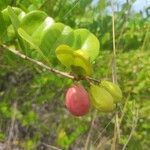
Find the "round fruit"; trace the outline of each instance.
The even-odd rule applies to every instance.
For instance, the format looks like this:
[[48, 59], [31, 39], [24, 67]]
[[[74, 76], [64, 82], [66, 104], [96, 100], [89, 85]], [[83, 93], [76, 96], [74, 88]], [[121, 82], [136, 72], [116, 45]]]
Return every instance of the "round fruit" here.
[[112, 96], [114, 100], [115, 104], [116, 103], [120, 101], [121, 101], [122, 97], [122, 92], [119, 86], [116, 84], [109, 81], [105, 81], [105, 80], [101, 82], [101, 86], [105, 88]]
[[90, 106], [89, 96], [86, 90], [80, 85], [74, 85], [70, 88], [69, 88], [66, 94], [66, 99], [65, 104], [67, 108], [70, 112], [72, 114], [76, 116], [82, 116], [88, 113]]
[[113, 98], [110, 93], [105, 90], [105, 89], [101, 87], [96, 85], [92, 85], [90, 88], [91, 98], [92, 103], [95, 108], [103, 112], [108, 112], [112, 111], [115, 107], [115, 104], [113, 102]]

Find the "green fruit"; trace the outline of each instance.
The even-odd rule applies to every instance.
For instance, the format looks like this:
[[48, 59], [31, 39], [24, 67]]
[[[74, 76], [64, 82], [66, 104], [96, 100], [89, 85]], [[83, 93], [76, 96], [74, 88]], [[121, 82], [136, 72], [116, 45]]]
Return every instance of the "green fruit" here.
[[78, 50], [74, 52], [74, 62], [72, 66], [73, 71], [79, 75], [91, 75], [92, 73], [92, 67], [89, 61], [89, 58], [87, 53], [81, 50]]
[[102, 81], [100, 85], [103, 87], [105, 88], [103, 89], [105, 89], [111, 94], [113, 98], [115, 103], [120, 102], [122, 98], [122, 92], [119, 86], [118, 85], [113, 83], [109, 81], [104, 81], [106, 80]]
[[73, 53], [73, 49], [70, 49], [72, 48], [66, 45], [61, 45], [59, 46], [58, 46], [55, 52], [56, 52], [56, 55], [58, 59], [61, 63], [67, 67], [69, 67], [73, 64], [74, 58]]
[[95, 85], [91, 85], [90, 89], [90, 93], [92, 98], [91, 101], [94, 107], [99, 110], [103, 112], [108, 112], [112, 111], [115, 107], [115, 104], [113, 102], [113, 98], [109, 92], [108, 92], [103, 88], [99, 86]]

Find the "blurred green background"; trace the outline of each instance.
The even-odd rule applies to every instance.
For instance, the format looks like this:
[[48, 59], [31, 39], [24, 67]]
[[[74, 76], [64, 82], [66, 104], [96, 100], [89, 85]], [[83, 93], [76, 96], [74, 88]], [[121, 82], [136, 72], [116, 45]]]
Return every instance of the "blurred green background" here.
[[[7, 51], [4, 51], [1, 47], [0, 52], [0, 143], [5, 145], [8, 141], [12, 149], [38, 150], [57, 149], [79, 150], [84, 148], [90, 131], [90, 139], [88, 147], [89, 150], [100, 150], [111, 149], [112, 145], [111, 143], [114, 136], [114, 125], [115, 121], [114, 112], [108, 114], [98, 113], [96, 117], [91, 132], [90, 130], [93, 112], [93, 110], [87, 115], [81, 118], [76, 118], [69, 114], [64, 105], [64, 95], [68, 87], [72, 84], [71, 80], [55, 76], [43, 69], [39, 68]], [[121, 150], [128, 143], [126, 150], [148, 150], [150, 146], [150, 79], [150, 6], [146, 6], [138, 12], [133, 6], [136, 0], [127, 0], [123, 2], [114, 1], [115, 11], [115, 24], [116, 44], [117, 58], [116, 56], [117, 66], [117, 74], [118, 82], [123, 92], [124, 98], [124, 102], [118, 106], [118, 115], [120, 134], [115, 149]], [[73, 28], [86, 28], [97, 36], [101, 45], [99, 57], [95, 61], [93, 65], [94, 69], [94, 77], [98, 79], [106, 78], [111, 79], [112, 41], [112, 23], [111, 2], [108, 0], [99, 0], [95, 1], [89, 0], [0, 0], [0, 11], [9, 5], [18, 7], [27, 12], [38, 9], [45, 11], [48, 15], [52, 17], [57, 21], [68, 25]], [[9, 42], [6, 44], [14, 44]], [[131, 140], [129, 135], [132, 135]]]

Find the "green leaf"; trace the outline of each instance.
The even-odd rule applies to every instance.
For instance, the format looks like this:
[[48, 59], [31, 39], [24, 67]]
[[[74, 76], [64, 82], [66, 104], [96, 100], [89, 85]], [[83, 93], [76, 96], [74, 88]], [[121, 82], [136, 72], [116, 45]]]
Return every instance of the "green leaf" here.
[[38, 45], [41, 50], [42, 50], [43, 54], [52, 59], [51, 60], [51, 61], [55, 61], [56, 57], [55, 54], [55, 50], [60, 44], [64, 44], [71, 45], [73, 42], [73, 33], [72, 29], [68, 26], [63, 25], [65, 24], [59, 23], [55, 23], [53, 19], [50, 17], [49, 17], [44, 13], [40, 11], [35, 11], [28, 13], [21, 21], [21, 28], [25, 30], [31, 37], [34, 44]]
[[18, 29], [18, 34], [26, 41], [29, 43], [30, 43], [31, 46], [36, 50], [37, 50], [38, 53], [42, 56], [44, 60], [46, 60], [49, 65], [50, 63], [50, 62], [48, 58], [44, 55], [39, 47], [35, 45], [30, 35], [29, 35], [21, 28]]
[[75, 50], [70, 47], [66, 45], [59, 45], [61, 46], [57, 47], [56, 51], [56, 55], [58, 59], [61, 63], [67, 67], [71, 67], [72, 70], [75, 74], [80, 75], [91, 75], [92, 71], [92, 67], [89, 61], [89, 58], [86, 52], [81, 50], [73, 51]]
[[[11, 21], [16, 31], [19, 27], [20, 28], [17, 32], [20, 36], [17, 37], [21, 46], [23, 50], [25, 50], [29, 52], [29, 47], [27, 43], [32, 47], [30, 49], [32, 52], [32, 48], [36, 49], [41, 56], [48, 62], [50, 58], [51, 60], [52, 65], [53, 64], [57, 63], [56, 58], [55, 51], [57, 47], [61, 45], [65, 45], [69, 47], [75, 51], [80, 50], [72, 55], [74, 55], [74, 63], [72, 66], [73, 70], [78, 70], [74, 72], [76, 72], [83, 75], [90, 75], [92, 72], [90, 62], [94, 60], [98, 54], [99, 52], [99, 43], [97, 38], [91, 33], [87, 30], [85, 29], [81, 29], [73, 30], [72, 28], [61, 23], [55, 23], [53, 19], [52, 18], [47, 16], [47, 14], [42, 11], [37, 10], [33, 11], [30, 12], [26, 14], [22, 11], [19, 10], [21, 9], [16, 10], [13, 8], [9, 7], [5, 10], [3, 12], [5, 15], [4, 19], [9, 27], [11, 25], [10, 20], [11, 18]], [[12, 31], [12, 28], [10, 28], [10, 40], [14, 39], [15, 35]], [[68, 64], [65, 62], [61, 63], [66, 66], [70, 66], [72, 64]], [[19, 39], [21, 38], [19, 37], [21, 36], [25, 41]], [[82, 51], [82, 53], [80, 52], [80, 55], [79, 52], [80, 51]], [[10, 16], [10, 19], [7, 17]]]
[[80, 49], [87, 52], [89, 56], [91, 61], [93, 61], [95, 59], [99, 52], [99, 42], [95, 36], [87, 30], [85, 29], [80, 29], [73, 31], [70, 27], [65, 25], [61, 23], [55, 23], [53, 19], [49, 17], [44, 13], [40, 11], [34, 11], [29, 13], [22, 19], [21, 24], [21, 26], [28, 34], [32, 36], [34, 42], [38, 45], [45, 55], [49, 56], [50, 57], [54, 57], [54, 52], [56, 48], [60, 45], [64, 44], [74, 48], [75, 50]]
[[9, 6], [8, 7], [8, 13], [12, 23], [16, 31], [19, 27], [20, 25], [20, 22], [18, 18], [13, 9]]
[[6, 29], [6, 25], [5, 24], [4, 19], [1, 12], [0, 13], [0, 21], [1, 19], [0, 28], [0, 40], [2, 38], [4, 33], [5, 33]]
[[[2, 11], [3, 17], [5, 22], [8, 27], [11, 24], [11, 20], [9, 15], [8, 8], [12, 9], [10, 10], [10, 13], [11, 13], [12, 10], [14, 15], [15, 14], [15, 16], [18, 16], [18, 18], [20, 22], [20, 19], [26, 14], [20, 8], [17, 8], [17, 7], [10, 7], [9, 5], [7, 8]], [[10, 14], [11, 15], [11, 14]]]
[[42, 24], [40, 25], [39, 26], [34, 32], [33, 31], [32, 37], [36, 45], [40, 46], [41, 44], [41, 40], [42, 42], [43, 35], [45, 31], [46, 30], [51, 26], [55, 23], [54, 22], [53, 18], [49, 17], [46, 17]]
[[1, 21], [1, 25], [0, 25], [1, 27], [4, 23], [5, 24], [5, 28], [3, 28], [3, 34], [0, 34], [1, 37], [3, 41], [7, 42], [12, 40], [17, 37], [19, 39], [20, 45], [21, 43], [21, 42], [18, 35], [17, 36], [17, 32], [16, 32], [19, 26], [20, 22], [20, 19], [26, 14], [20, 9], [15, 7], [11, 7], [9, 6], [1, 12], [2, 18], [0, 19]]
[[73, 63], [74, 59], [73, 50], [72, 48], [66, 45], [60, 45], [60, 46], [56, 48], [56, 55], [58, 59], [61, 63], [67, 67], [70, 67]]
[[73, 32], [71, 28], [61, 23], [54, 23], [43, 31], [41, 41], [40, 43], [40, 47], [47, 56], [51, 57], [54, 62], [56, 57], [55, 55], [55, 51], [58, 46], [64, 44], [70, 46], [73, 42]]
[[87, 53], [81, 50], [78, 50], [74, 52], [74, 61], [71, 67], [72, 67], [72, 69], [76, 74], [81, 75], [88, 75], [88, 76], [92, 74], [93, 70], [92, 71], [92, 67], [88, 58], [88, 57]]
[[47, 14], [42, 11], [36, 10], [34, 11], [32, 11], [27, 14], [22, 18], [20, 27], [26, 31], [29, 35], [32, 35], [34, 31], [36, 31], [37, 28], [42, 24], [44, 20], [47, 16]]
[[74, 45], [73, 43], [73, 48], [78, 49], [80, 49], [87, 52], [90, 58], [90, 61], [92, 61], [97, 57], [99, 53], [99, 49], [100, 47], [99, 42], [95, 35], [91, 33], [86, 29], [76, 29], [75, 31], [74, 29], [75, 38]]

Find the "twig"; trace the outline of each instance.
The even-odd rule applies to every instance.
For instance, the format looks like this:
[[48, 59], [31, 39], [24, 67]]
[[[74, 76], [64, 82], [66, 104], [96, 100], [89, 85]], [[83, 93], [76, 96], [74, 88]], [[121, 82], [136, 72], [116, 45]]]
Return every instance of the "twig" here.
[[38, 9], [42, 9], [42, 7], [50, 0], [46, 0], [42, 3], [44, 4], [41, 4], [41, 7], [40, 5]]
[[8, 149], [8, 150], [12, 148], [10, 148], [11, 146], [11, 142], [14, 138], [14, 128], [16, 120], [16, 114], [17, 102], [14, 102], [13, 107], [13, 115], [12, 115], [10, 127], [9, 132], [8, 138], [5, 144], [6, 145], [6, 149]]
[[64, 76], [71, 79], [75, 79], [74, 76], [67, 74], [69, 73], [63, 72], [62, 72], [53, 68], [49, 67], [41, 62], [33, 59], [25, 55], [14, 49], [10, 48], [3, 44], [2, 47], [5, 48], [13, 53], [18, 56], [26, 60], [29, 60], [31, 62], [44, 68], [51, 72]]
[[114, 118], [114, 117], [113, 115], [111, 119], [103, 129], [104, 130], [100, 131], [100, 134], [97, 138], [93, 144], [95, 145], [100, 138], [101, 138], [103, 134], [111, 123]]
[[112, 79], [115, 84], [117, 81], [116, 66], [116, 52], [115, 37], [115, 20], [114, 11], [113, 4], [113, 0], [112, 1], [112, 29], [113, 43], [113, 51], [112, 66]]
[[94, 111], [93, 117], [92, 120], [90, 129], [88, 134], [84, 148], [86, 150], [88, 149], [89, 145], [89, 143], [91, 135], [93, 129], [94, 123], [95, 120], [97, 115], [97, 111]]
[[81, 0], [76, 0], [74, 3], [72, 8], [70, 9], [69, 10], [63, 17], [64, 18], [66, 18], [70, 13], [78, 4], [80, 1]]
[[56, 69], [50, 67], [46, 65], [41, 62], [31, 58], [21, 53], [17, 50], [9, 47], [3, 44], [3, 45], [0, 46], [10, 51], [16, 55], [26, 60], [28, 60], [33, 63], [39, 66], [48, 70], [49, 71], [58, 75], [60, 75], [67, 78], [74, 80], [87, 80], [87, 81], [89, 80], [95, 82], [100, 83], [100, 80], [98, 80], [88, 76], [84, 77], [77, 77], [66, 72], [60, 71]]
[[146, 33], [145, 34], [145, 35], [141, 49], [141, 51], [143, 51], [145, 47], [147, 40], [150, 28], [150, 26], [148, 26], [147, 29]]
[[[127, 97], [125, 101], [124, 107], [123, 107], [121, 115], [119, 119], [120, 127], [121, 125], [126, 112], [126, 108], [131, 95], [131, 92], [130, 92]], [[133, 86], [131, 89], [132, 92], [133, 88]]]
[[138, 117], [138, 108], [136, 111], [136, 114], [133, 119], [132, 128], [130, 134], [126, 143], [123, 147], [122, 150], [125, 150], [128, 144], [131, 139], [133, 134], [135, 131], [136, 125], [137, 127]]
[[130, 2], [129, 7], [127, 11], [127, 13], [128, 14], [124, 13], [123, 19], [122, 23], [123, 21], [122, 27], [120, 28], [122, 28], [119, 34], [119, 35], [116, 46], [118, 49], [119, 44], [123, 34], [124, 34], [124, 32], [126, 28], [125, 24], [126, 25], [124, 22], [126, 22], [130, 15], [130, 12], [132, 4]]
[[122, 112], [122, 113], [120, 117], [120, 122], [119, 120], [121, 126], [122, 122], [122, 121], [126, 112], [126, 108], [128, 103], [128, 101], [130, 98], [130, 94], [129, 94], [126, 99]]
[[[102, 82], [100, 80], [92, 78], [93, 77], [86, 76], [85, 79], [91, 81], [99, 83]], [[84, 81], [84, 78], [83, 79]]]
[[[115, 22], [114, 9], [113, 0], [111, 0], [112, 14], [112, 28], [113, 44], [113, 51], [112, 66], [112, 79], [113, 83], [117, 83], [117, 79], [116, 68], [116, 52], [115, 37]], [[115, 150], [116, 149], [116, 145], [117, 137], [118, 136], [120, 132], [118, 118], [118, 111], [116, 111], [115, 118], [114, 132], [114, 136], [112, 140], [112, 143], [111, 150]]]
[[45, 143], [42, 143], [43, 145], [50, 148], [54, 150], [63, 150], [61, 149], [56, 147]]
[[112, 143], [111, 150], [115, 150], [116, 149], [116, 145], [117, 135], [117, 122], [116, 124], [117, 118], [116, 120], [117, 116], [117, 113], [115, 116], [115, 120], [114, 131], [114, 135], [112, 141]]
[[108, 145], [106, 144], [111, 142], [110, 137], [110, 136], [105, 137], [105, 135], [101, 140], [96, 148], [96, 150], [102, 150], [106, 149], [106, 146], [104, 145]]

